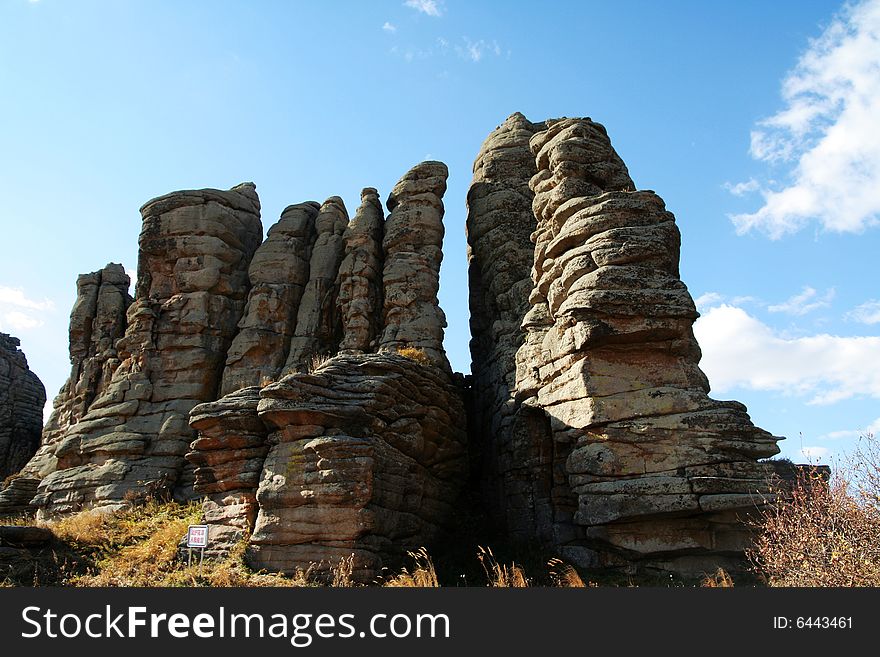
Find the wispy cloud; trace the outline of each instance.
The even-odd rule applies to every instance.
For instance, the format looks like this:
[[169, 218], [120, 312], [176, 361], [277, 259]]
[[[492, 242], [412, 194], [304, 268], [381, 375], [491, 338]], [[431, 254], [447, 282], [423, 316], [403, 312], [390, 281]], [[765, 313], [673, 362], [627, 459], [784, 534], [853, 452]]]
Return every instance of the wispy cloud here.
[[45, 323], [41, 315], [54, 309], [54, 303], [49, 299], [37, 300], [28, 297], [24, 290], [0, 285], [0, 329], [7, 331], [20, 331], [32, 329], [41, 326]]
[[834, 431], [818, 436], [816, 440], [822, 440], [837, 441], [851, 439], [857, 439], [862, 436], [869, 434], [876, 436], [880, 436], [880, 417], [872, 422], [864, 426], [857, 429], [847, 429]]
[[716, 305], [725, 299], [722, 295], [716, 292], [708, 292], [701, 295], [694, 300], [696, 307], [700, 310]]
[[818, 297], [818, 293], [813, 287], [805, 286], [801, 293], [793, 296], [781, 303], [767, 306], [767, 311], [775, 313], [779, 312], [798, 316], [802, 316], [814, 310], [829, 306], [835, 295], [835, 289], [831, 288], [826, 291], [824, 295]]
[[761, 187], [760, 183], [755, 178], [750, 178], [749, 181], [732, 184], [728, 182], [724, 184], [724, 188], [728, 190], [732, 194], [740, 197], [753, 192], [758, 191]]
[[828, 448], [820, 446], [805, 446], [800, 449], [801, 456], [811, 463], [818, 463], [826, 461], [831, 452]]
[[46, 310], [51, 309], [55, 306], [52, 301], [48, 299], [40, 301], [31, 299], [26, 296], [24, 291], [20, 288], [15, 288], [4, 286], [0, 286], [0, 304], [15, 306], [35, 310]]
[[462, 38], [463, 43], [455, 46], [456, 53], [461, 57], [476, 63], [480, 62], [486, 55], [500, 56], [502, 52], [501, 48], [497, 41], [493, 41], [489, 42], [482, 39], [473, 41], [467, 37]]
[[880, 323], [880, 300], [875, 300], [871, 299], [861, 304], [846, 314], [844, 318], [871, 325]]
[[[780, 189], [771, 189], [771, 184], [759, 186], [764, 205], [754, 213], [737, 214], [731, 217], [739, 233], [760, 229], [774, 239], [800, 229], [815, 219], [828, 231], [857, 232], [880, 223], [880, 132], [877, 128], [877, 118], [880, 114], [880, 0], [865, 0], [861, 3], [845, 6], [820, 37], [809, 42], [808, 48], [782, 83], [782, 96], [786, 104], [784, 109], [759, 123], [751, 135], [751, 154], [757, 160], [785, 165], [789, 170], [791, 182]], [[754, 181], [730, 186], [732, 193], [744, 193], [757, 189]]]
[[703, 352], [701, 366], [708, 376], [714, 391], [722, 393], [738, 387], [777, 392], [799, 396], [807, 396], [809, 404], [829, 404], [846, 399], [865, 396], [880, 399], [880, 336], [843, 337], [825, 334], [788, 339], [741, 308], [725, 304], [708, 309], [694, 325], [694, 331]]
[[397, 27], [389, 22], [387, 20], [382, 26], [382, 30], [383, 30], [390, 33], [394, 33], [397, 31]]
[[405, 0], [404, 6], [414, 9], [419, 12], [423, 13], [430, 16], [438, 17], [442, 15], [443, 11], [442, 5], [435, 0]]

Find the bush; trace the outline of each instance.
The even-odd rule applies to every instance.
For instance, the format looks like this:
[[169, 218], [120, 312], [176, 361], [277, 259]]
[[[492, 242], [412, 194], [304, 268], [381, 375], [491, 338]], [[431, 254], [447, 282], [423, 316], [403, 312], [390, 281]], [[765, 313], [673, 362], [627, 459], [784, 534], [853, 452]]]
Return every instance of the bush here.
[[748, 555], [756, 568], [772, 586], [808, 586], [827, 587], [880, 586], [880, 457], [880, 450], [873, 435], [866, 435], [845, 466], [829, 481], [808, 470], [778, 502], [764, 511], [759, 534], [754, 548]]

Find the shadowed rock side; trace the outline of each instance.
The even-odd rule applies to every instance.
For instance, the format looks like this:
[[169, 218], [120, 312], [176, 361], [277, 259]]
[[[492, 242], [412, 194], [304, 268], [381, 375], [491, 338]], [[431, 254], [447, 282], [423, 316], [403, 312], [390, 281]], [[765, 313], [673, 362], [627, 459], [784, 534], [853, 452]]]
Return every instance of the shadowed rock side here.
[[393, 189], [386, 204], [390, 214], [386, 222], [383, 243], [385, 259], [382, 277], [384, 292], [383, 317], [383, 329], [380, 340], [380, 351], [396, 351], [403, 347], [413, 347], [421, 350], [433, 364], [452, 372], [442, 346], [446, 319], [437, 298], [444, 231], [442, 220], [444, 209], [442, 197], [445, 192], [448, 173], [446, 165], [440, 162], [428, 161], [418, 165], [405, 174]]
[[312, 249], [316, 239], [315, 220], [320, 208], [315, 201], [290, 206], [284, 210], [279, 221], [268, 230], [267, 238], [254, 254], [248, 272], [251, 287], [246, 307], [236, 335], [228, 352], [221, 390], [224, 395], [243, 387], [258, 385], [266, 379], [274, 380], [286, 361], [303, 293], [309, 281]]
[[[741, 403], [710, 400], [708, 382], [699, 368], [700, 351], [691, 331], [697, 310], [678, 273], [679, 235], [673, 216], [653, 192], [636, 190], [624, 165], [612, 147], [603, 127], [587, 119], [550, 120], [529, 139], [536, 165], [531, 184], [536, 224], [529, 309], [522, 320], [523, 340], [516, 355], [515, 414], [502, 410], [500, 420], [490, 416], [489, 476], [502, 497], [508, 531], [518, 538], [537, 537], [580, 565], [638, 565], [691, 573], [724, 565], [735, 568], [750, 537], [743, 517], [765, 498], [773, 469], [757, 460], [777, 453], [776, 438], [753, 425]], [[472, 307], [476, 304], [474, 342], [475, 379], [478, 407], [508, 399], [488, 384], [510, 370], [484, 358], [486, 353], [509, 357], [500, 328], [520, 317], [520, 313], [486, 303], [492, 271], [521, 271], [519, 251], [500, 252], [491, 245], [491, 228], [524, 212], [521, 196], [503, 187], [514, 202], [495, 208], [482, 202], [487, 158], [505, 167], [515, 151], [522, 171], [528, 167], [520, 149], [529, 124], [515, 114], [489, 138], [477, 161], [470, 203], [471, 265], [480, 278], [472, 289]], [[504, 138], [517, 143], [516, 148], [498, 148]]]
[[[533, 478], [537, 460], [550, 470], [550, 454], [544, 454], [527, 433], [517, 445], [512, 427], [515, 409], [516, 369], [515, 354], [523, 342], [521, 324], [528, 309], [534, 248], [530, 238], [537, 225], [532, 210], [533, 195], [528, 182], [536, 172], [535, 160], [529, 148], [529, 139], [545, 125], [532, 123], [516, 112], [487, 138], [475, 160], [473, 181], [468, 192], [467, 232], [469, 267], [471, 347], [474, 403], [471, 419], [472, 440], [479, 445], [484, 499], [488, 503], [491, 518], [495, 518], [517, 537], [527, 541], [535, 532], [535, 508], [549, 505], [547, 493], [535, 489]], [[524, 503], [511, 504], [514, 496]]]
[[[17, 473], [34, 454], [39, 446], [44, 404], [46, 400], [45, 388], [39, 379], [29, 368], [25, 355], [19, 348], [20, 340], [5, 333], [0, 333], [0, 480]], [[4, 503], [0, 500], [0, 513]]]
[[262, 237], [258, 198], [253, 185], [247, 182], [228, 191], [208, 190], [177, 192], [152, 200], [141, 208], [143, 223], [140, 239], [136, 299], [128, 309], [126, 333], [115, 345], [120, 363], [107, 384], [79, 420], [64, 431], [53, 452], [55, 468], [43, 478], [33, 504], [49, 514], [75, 510], [87, 505], [112, 506], [152, 489], [176, 489], [184, 497], [192, 495], [192, 478], [185, 470], [184, 455], [195, 434], [188, 426], [189, 412], [198, 402], [212, 400], [217, 396], [226, 353], [242, 313], [248, 291], [247, 266]]
[[454, 503], [466, 469], [464, 410], [460, 395], [444, 371], [394, 354], [337, 355], [311, 374], [294, 374], [261, 390], [258, 414], [271, 428], [269, 449], [257, 494], [260, 509], [251, 541], [251, 558], [256, 567], [291, 572], [313, 561], [329, 563], [354, 554], [355, 576], [362, 581], [372, 581], [386, 561], [402, 557], [406, 550], [430, 544], [451, 518]]

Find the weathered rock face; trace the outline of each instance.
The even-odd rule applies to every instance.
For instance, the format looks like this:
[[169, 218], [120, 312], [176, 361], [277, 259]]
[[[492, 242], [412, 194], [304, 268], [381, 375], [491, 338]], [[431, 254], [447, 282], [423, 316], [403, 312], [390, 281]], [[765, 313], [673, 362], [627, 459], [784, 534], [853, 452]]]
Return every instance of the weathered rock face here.
[[442, 197], [446, 190], [447, 168], [443, 163], [430, 161], [421, 163], [406, 173], [393, 189], [386, 204], [390, 212], [386, 223], [383, 244], [385, 259], [382, 278], [384, 291], [383, 318], [384, 327], [380, 340], [380, 350], [395, 352], [404, 346], [422, 350], [431, 362], [447, 371], [451, 371], [442, 345], [446, 318], [439, 306], [437, 295], [439, 288], [439, 270], [442, 259], [442, 242], [444, 234], [442, 219], [444, 210]]
[[19, 339], [0, 332], [0, 480], [17, 473], [35, 453], [39, 447], [44, 405], [46, 400], [45, 388], [37, 376], [29, 369], [25, 355], [19, 348], [20, 343]]
[[361, 195], [361, 204], [344, 234], [345, 256], [339, 268], [337, 302], [342, 323], [343, 337], [338, 349], [343, 353], [363, 353], [375, 350], [375, 341], [380, 329], [383, 292], [382, 287], [382, 277], [384, 218], [377, 190], [373, 188], [365, 188]]
[[326, 356], [335, 352], [340, 338], [339, 318], [336, 306], [336, 279], [345, 244], [343, 236], [348, 222], [348, 214], [341, 198], [334, 196], [324, 202], [315, 220], [317, 236], [311, 254], [308, 281], [303, 292], [296, 318], [296, 326], [290, 345], [285, 372], [307, 371], [315, 358]]
[[268, 230], [267, 238], [255, 253], [248, 272], [251, 287], [244, 315], [228, 353], [221, 391], [224, 395], [243, 387], [258, 385], [265, 380], [274, 380], [285, 363], [304, 291], [309, 281], [311, 253], [316, 236], [314, 223], [320, 207], [315, 201], [290, 206], [284, 210], [279, 221]]
[[69, 344], [71, 371], [68, 379], [53, 402], [53, 410], [43, 430], [42, 444], [38, 453], [29, 463], [24, 474], [40, 479], [56, 469], [55, 449], [67, 430], [84, 416], [94, 400], [106, 390], [120, 361], [115, 343], [124, 335], [126, 327], [126, 313], [133, 299], [129, 296], [130, 279], [121, 264], [110, 263], [101, 270], [80, 275], [77, 280], [77, 296], [70, 315]]
[[114, 344], [119, 362], [110, 379], [77, 422], [64, 430], [53, 451], [54, 469], [43, 478], [33, 504], [49, 514], [70, 511], [86, 505], [113, 505], [157, 487], [192, 495], [192, 480], [183, 457], [195, 435], [188, 425], [189, 411], [200, 402], [216, 399], [226, 354], [245, 304], [248, 289], [247, 268], [262, 236], [258, 199], [253, 185], [247, 183], [228, 191], [208, 190], [177, 192], [152, 200], [142, 207], [143, 226], [140, 237], [136, 299], [128, 309], [125, 335]]
[[[492, 135], [477, 160], [470, 201], [471, 267], [480, 276], [471, 301], [478, 308], [474, 348], [476, 389], [501, 391], [492, 396], [514, 407], [490, 415], [489, 476], [500, 498], [508, 528], [516, 537], [538, 537], [578, 563], [614, 565], [637, 563], [685, 572], [722, 564], [725, 557], [740, 557], [749, 537], [742, 518], [767, 492], [773, 468], [756, 460], [777, 453], [776, 438], [753, 426], [741, 403], [710, 400], [708, 382], [699, 368], [700, 351], [691, 331], [697, 310], [678, 274], [679, 234], [672, 215], [653, 192], [636, 191], [625, 166], [611, 146], [604, 128], [588, 119], [549, 120], [528, 139], [536, 167], [530, 183], [536, 222], [529, 308], [486, 305], [494, 271], [523, 271], [518, 250], [499, 255], [492, 247], [492, 228], [523, 213], [522, 195], [514, 194], [509, 176], [499, 191], [515, 199], [508, 204], [484, 202], [486, 171], [509, 166], [518, 157], [520, 172], [528, 169], [521, 148], [530, 126], [516, 114]], [[498, 383], [511, 366], [502, 328], [519, 318], [522, 322], [522, 344], [518, 347], [512, 399]]]
[[330, 562], [354, 554], [356, 576], [364, 582], [373, 579], [387, 560], [401, 557], [407, 549], [430, 544], [452, 517], [452, 510], [466, 470], [466, 437], [461, 396], [443, 370], [392, 353], [336, 356], [310, 374], [293, 374], [262, 390], [258, 413], [271, 428], [269, 450], [257, 494], [260, 509], [251, 543], [254, 565], [275, 570], [292, 571], [311, 562]]

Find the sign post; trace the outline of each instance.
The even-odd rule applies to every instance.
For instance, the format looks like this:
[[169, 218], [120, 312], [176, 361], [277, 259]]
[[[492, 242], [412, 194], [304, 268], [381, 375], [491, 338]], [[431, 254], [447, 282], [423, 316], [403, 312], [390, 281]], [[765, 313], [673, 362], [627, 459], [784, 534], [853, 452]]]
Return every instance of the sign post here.
[[192, 548], [200, 548], [199, 571], [201, 577], [201, 569], [204, 556], [204, 549], [208, 546], [209, 525], [191, 525], [188, 527], [187, 540], [187, 546], [189, 550], [188, 561], [188, 566], [191, 566], [192, 556]]

